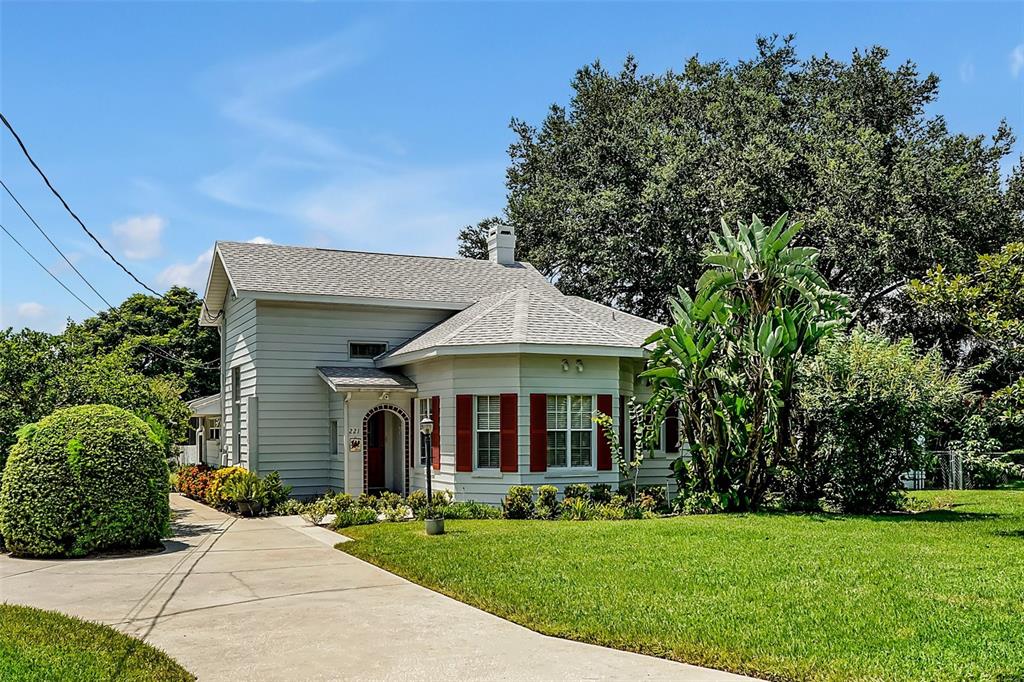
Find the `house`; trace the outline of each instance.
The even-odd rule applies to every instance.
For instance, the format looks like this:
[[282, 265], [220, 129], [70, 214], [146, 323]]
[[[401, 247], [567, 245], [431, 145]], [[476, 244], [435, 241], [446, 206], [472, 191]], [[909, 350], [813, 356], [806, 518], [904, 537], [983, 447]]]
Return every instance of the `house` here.
[[[497, 503], [513, 484], [619, 483], [619, 474], [606, 439], [591, 419], [596, 410], [611, 415], [625, 443], [630, 427], [622, 417], [629, 397], [642, 393], [643, 342], [660, 325], [581, 298], [563, 295], [530, 264], [514, 261], [515, 234], [505, 225], [488, 236], [489, 260], [425, 257], [219, 241], [215, 246], [200, 323], [221, 330], [221, 441], [214, 465], [239, 464], [257, 472], [278, 471], [298, 496], [330, 489], [354, 494], [390, 489], [401, 493], [424, 488], [428, 461], [435, 488], [451, 490], [458, 498]], [[657, 447], [645, 465], [642, 483], [664, 485], [673, 454]], [[418, 425], [427, 415], [437, 425], [428, 443], [422, 443]], [[678, 430], [671, 428], [662, 443], [678, 443]]]
[[221, 395], [216, 394], [191, 400], [187, 404], [190, 411], [190, 419], [186, 442], [179, 445], [178, 464], [213, 463], [220, 465], [220, 425], [222, 416]]

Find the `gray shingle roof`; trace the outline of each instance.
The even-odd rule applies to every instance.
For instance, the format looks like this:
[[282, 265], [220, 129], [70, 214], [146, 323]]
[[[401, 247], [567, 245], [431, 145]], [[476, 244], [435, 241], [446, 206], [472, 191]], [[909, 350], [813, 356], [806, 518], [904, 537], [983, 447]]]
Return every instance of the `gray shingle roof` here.
[[553, 288], [547, 291], [532, 289], [518, 289], [487, 297], [407, 342], [384, 357], [383, 361], [397, 360], [421, 351], [444, 347], [508, 344], [538, 344], [640, 348], [649, 335], [661, 328], [659, 324], [576, 297], [565, 296]]
[[401, 374], [372, 367], [347, 367], [323, 366], [316, 368], [321, 376], [336, 389], [353, 388], [375, 388], [382, 389], [405, 388], [416, 388], [415, 382]]
[[236, 291], [391, 299], [458, 304], [468, 304], [490, 295], [518, 288], [553, 289], [552, 285], [531, 265], [524, 263], [505, 265], [483, 260], [414, 256], [345, 251], [318, 248], [232, 242], [218, 242], [217, 250]]

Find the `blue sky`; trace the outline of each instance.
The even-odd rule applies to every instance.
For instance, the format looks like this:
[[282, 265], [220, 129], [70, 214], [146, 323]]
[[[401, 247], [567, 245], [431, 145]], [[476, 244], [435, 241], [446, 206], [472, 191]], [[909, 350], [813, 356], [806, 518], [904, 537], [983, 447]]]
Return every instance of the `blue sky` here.
[[[66, 4], [0, 3], [0, 106], [73, 208], [133, 271], [160, 291], [177, 282], [202, 287], [214, 239], [268, 239], [276, 242], [392, 252], [455, 255], [458, 228], [502, 210], [511, 116], [538, 123], [551, 103], [567, 103], [574, 70], [596, 58], [615, 69], [632, 52], [645, 73], [681, 66], [689, 56], [733, 60], [751, 56], [756, 35], [795, 32], [802, 57], [826, 52], [845, 59], [854, 48], [880, 44], [890, 49], [893, 65], [910, 58], [942, 79], [940, 99], [933, 108], [958, 132], [991, 133], [1003, 117], [1024, 137], [1024, 3], [568, 4], [521, 3], [291, 4], [244, 3]], [[5, 133], [0, 149], [2, 178], [109, 301], [117, 302], [138, 288], [94, 247], [49, 194]], [[0, 234], [0, 325], [60, 330], [66, 317], [80, 319], [89, 314]], [[5, 196], [0, 221], [88, 301], [99, 304]]]

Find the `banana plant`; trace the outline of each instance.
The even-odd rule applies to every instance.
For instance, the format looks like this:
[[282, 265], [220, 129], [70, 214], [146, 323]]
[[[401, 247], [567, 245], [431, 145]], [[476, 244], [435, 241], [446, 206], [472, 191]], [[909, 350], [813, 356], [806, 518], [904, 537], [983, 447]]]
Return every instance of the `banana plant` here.
[[724, 509], [753, 510], [763, 503], [776, 464], [791, 447], [792, 384], [795, 366], [846, 318], [846, 299], [831, 290], [814, 266], [819, 254], [816, 249], [791, 245], [804, 225], [782, 216], [768, 227], [755, 215], [749, 223], [740, 223], [734, 232], [723, 222], [702, 262], [708, 267], [698, 281], [692, 298], [681, 286], [675, 299], [668, 303], [673, 324], [653, 334], [646, 342], [651, 354], [642, 376], [652, 380], [655, 389], [644, 409], [653, 423], [661, 423], [670, 404], [677, 405], [686, 454], [673, 465], [684, 493], [709, 493]]

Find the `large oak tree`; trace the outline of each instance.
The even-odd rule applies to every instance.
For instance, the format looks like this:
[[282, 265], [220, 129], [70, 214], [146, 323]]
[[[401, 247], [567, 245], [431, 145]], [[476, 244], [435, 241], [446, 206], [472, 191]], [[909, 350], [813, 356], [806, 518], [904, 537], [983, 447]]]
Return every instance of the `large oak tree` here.
[[[938, 98], [939, 78], [921, 74], [912, 62], [890, 68], [885, 48], [855, 51], [848, 62], [825, 56], [799, 60], [792, 39], [758, 39], [754, 58], [733, 64], [691, 58], [680, 72], [643, 75], [632, 57], [616, 75], [597, 63], [581, 68], [572, 82], [574, 94], [568, 106], [554, 105], [539, 126], [515, 119], [505, 219], [518, 229], [518, 258], [532, 262], [565, 292], [606, 302], [646, 317], [667, 321], [666, 302], [679, 284], [691, 290], [699, 274], [702, 254], [722, 216], [731, 223], [757, 215], [789, 215], [808, 224], [799, 242], [820, 249], [819, 267], [832, 287], [847, 294], [860, 321], [880, 320], [893, 334], [916, 330], [914, 308], [906, 305], [901, 285], [941, 262], [951, 272], [973, 270], [978, 252], [989, 252], [1022, 234], [1023, 181], [1018, 167], [1010, 179], [1001, 176], [1000, 164], [1011, 151], [1013, 136], [1004, 122], [990, 137], [952, 133], [943, 118], [926, 110]], [[471, 257], [486, 256], [485, 233], [493, 218], [461, 231], [460, 254]]]

